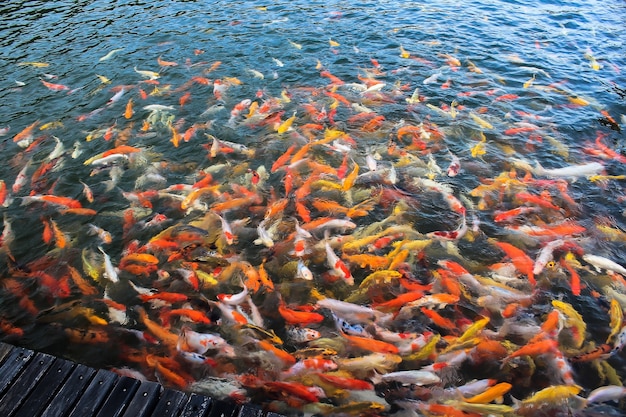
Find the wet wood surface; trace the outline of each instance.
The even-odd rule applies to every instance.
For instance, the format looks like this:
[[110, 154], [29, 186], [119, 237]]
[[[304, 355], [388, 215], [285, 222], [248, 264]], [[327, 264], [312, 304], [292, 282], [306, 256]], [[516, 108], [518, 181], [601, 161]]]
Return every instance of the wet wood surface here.
[[[156, 382], [142, 381], [119, 375], [107, 370], [98, 370], [60, 358], [0, 342], [0, 415], [4, 417], [72, 417], [85, 416], [116, 417], [261, 417], [265, 415], [261, 409], [252, 405], [237, 405], [226, 401], [214, 400], [206, 396], [169, 389]], [[275, 417], [282, 417], [273, 413], [267, 413]]]

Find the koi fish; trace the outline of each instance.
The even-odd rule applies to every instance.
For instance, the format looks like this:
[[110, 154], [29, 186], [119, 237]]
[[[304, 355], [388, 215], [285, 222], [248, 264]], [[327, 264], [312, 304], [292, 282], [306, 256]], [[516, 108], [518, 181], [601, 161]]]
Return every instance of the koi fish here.
[[326, 255], [326, 259], [327, 263], [331, 269], [332, 273], [336, 276], [344, 280], [350, 286], [354, 285], [354, 279], [349, 269], [342, 260], [338, 257], [330, 246], [328, 242], [325, 242]]
[[536, 283], [534, 276], [534, 263], [530, 257], [526, 253], [520, 249], [508, 243], [504, 242], [495, 242], [496, 245], [505, 252], [519, 271], [527, 276], [530, 283], [534, 286]]
[[71, 89], [67, 86], [60, 84], [51, 83], [46, 81], [42, 79], [40, 79], [41, 83], [50, 90], [53, 91], [66, 91]]
[[123, 50], [125, 48], [118, 48], [110, 51], [105, 55], [100, 58], [99, 59], [100, 62], [102, 62], [110, 59], [117, 53]]
[[585, 164], [553, 169], [544, 169], [539, 162], [536, 162], [536, 166], [533, 173], [538, 176], [545, 176], [555, 178], [572, 178], [585, 177], [599, 174], [600, 172], [604, 170], [604, 165], [597, 162], [593, 162]]
[[119, 282], [118, 274], [116, 269], [113, 265], [110, 256], [101, 248], [103, 247], [98, 246], [98, 250], [103, 254], [104, 260], [104, 277], [110, 280], [111, 282], [115, 283]]
[[321, 314], [313, 312], [293, 310], [286, 307], [282, 300], [278, 307], [278, 313], [282, 316], [286, 323], [291, 324], [296, 324], [304, 326], [314, 323], [319, 323], [325, 318]]
[[156, 80], [156, 79], [160, 78], [160, 74], [157, 72], [145, 70], [138, 70], [136, 66], [132, 69], [134, 69], [134, 71], [142, 76], [151, 80]]

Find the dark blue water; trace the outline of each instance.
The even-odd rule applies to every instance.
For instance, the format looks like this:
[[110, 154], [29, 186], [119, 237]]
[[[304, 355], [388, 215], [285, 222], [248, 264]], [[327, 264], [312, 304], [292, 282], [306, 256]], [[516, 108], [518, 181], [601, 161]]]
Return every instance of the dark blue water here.
[[[292, 285], [296, 257], [289, 254], [295, 219], [306, 224], [294, 205], [294, 193], [285, 193], [285, 171], [273, 172], [255, 185], [250, 173], [266, 171], [294, 143], [299, 150], [307, 141], [304, 124], [315, 123], [345, 132], [355, 141], [348, 151], [315, 145], [308, 158], [337, 169], [348, 152], [349, 173], [357, 162], [361, 176], [350, 195], [319, 186], [304, 196], [313, 219], [330, 214], [312, 207], [313, 200], [334, 200], [348, 207], [385, 191], [366, 216], [352, 218], [358, 228], [336, 233], [361, 238], [369, 226], [399, 211], [405, 212], [389, 224], [408, 225], [423, 239], [428, 232], [456, 229], [462, 216], [446, 202], [449, 193], [463, 204], [470, 232], [457, 241], [431, 244], [423, 253], [411, 253], [405, 271], [422, 283], [435, 282], [435, 292], [443, 292], [436, 272], [438, 259], [453, 259], [478, 276], [491, 275], [490, 266], [508, 258], [493, 245], [494, 240], [513, 243], [535, 261], [547, 241], [563, 238], [571, 244], [555, 251], [555, 262], [538, 275], [533, 306], [524, 305], [514, 320], [540, 326], [551, 308], [550, 299], [562, 299], [581, 313], [588, 326], [582, 343], [572, 342], [570, 321], [558, 339], [559, 348], [568, 359], [607, 342], [611, 299], [626, 307], [626, 288], [623, 278], [582, 259], [586, 252], [626, 265], [625, 173], [626, 55], [623, 33], [626, 5], [621, 1], [539, 2], [361, 2], [358, 6], [340, 2], [77, 2], [5, 2], [0, 8], [0, 127], [2, 131], [0, 178], [8, 190], [3, 210], [1, 338], [103, 367], [129, 367], [174, 386], [140, 356], [172, 357], [181, 364], [179, 372], [200, 380], [208, 376], [229, 378], [234, 373], [263, 376], [250, 352], [249, 340], [228, 326], [191, 324], [196, 331], [220, 333], [234, 346], [240, 361], [217, 356], [220, 366], [214, 369], [189, 364], [153, 340], [142, 340], [129, 330], [146, 330], [133, 307], [143, 304], [128, 283], [189, 295], [192, 307], [218, 318], [205, 299], [215, 300], [218, 293], [238, 293], [240, 272], [216, 286], [195, 293], [176, 270], [194, 268], [159, 251], [159, 269], [170, 275], [120, 273], [120, 283], [91, 282], [80, 258], [86, 253], [102, 264], [101, 244], [116, 266], [135, 239], [143, 246], [166, 226], [195, 224], [205, 213], [181, 210], [180, 202], [188, 193], [167, 188], [177, 184], [190, 186], [211, 171], [220, 193], [199, 198], [208, 206], [240, 195], [231, 184], [240, 184], [260, 196], [256, 203], [220, 213], [241, 233], [234, 245], [206, 245], [232, 263], [243, 261], [258, 269], [265, 262], [280, 294], [291, 304], [316, 304], [301, 280]], [[525, 379], [522, 371], [489, 365], [487, 373], [468, 361], [442, 385], [451, 388], [480, 377], [515, 383], [510, 395], [521, 400], [546, 387], [564, 382], [550, 376], [549, 354], [535, 358], [536, 373]], [[576, 363], [573, 370], [583, 398], [597, 387], [621, 382], [626, 374], [622, 352], [604, 361]], [[314, 275], [316, 288], [328, 297], [346, 300], [355, 289], [328, 281], [322, 232], [308, 243], [320, 245], [303, 259]], [[465, 294], [458, 306], [441, 309], [441, 314], [462, 324], [490, 315], [489, 331], [498, 332], [506, 321], [475, 294]], [[273, 219], [275, 240], [288, 242], [273, 249], [252, 243], [267, 206], [283, 196], [290, 200], [282, 219]], [[376, 387], [379, 400], [393, 413], [397, 396], [436, 403], [441, 390], [433, 389], [433, 400], [420, 391], [384, 383]], [[97, 212], [93, 217], [63, 214], [59, 207], [22, 198], [43, 193], [71, 197]], [[249, 385], [242, 393], [253, 401], [274, 400], [268, 407], [287, 413], [303, 408], [299, 401]], [[140, 156], [100, 168], [89, 165], [89, 159], [122, 143], [142, 149]], [[247, 108], [231, 121], [231, 110], [244, 99], [271, 104], [276, 124], [251, 123]], [[286, 338], [284, 321], [276, 311], [277, 293], [258, 293], [253, 298], [268, 318], [267, 326]], [[572, 235], [529, 236], [514, 227], [555, 225], [571, 220], [585, 229]], [[547, 169], [601, 163], [600, 176], [556, 177], [538, 173], [537, 162]], [[415, 319], [389, 325], [393, 331], [433, 331], [452, 338], [460, 334], [432, 324], [416, 310]], [[154, 229], [124, 229], [124, 212], [131, 207], [138, 223], [163, 213], [169, 222]], [[406, 290], [394, 283], [363, 294], [358, 303], [368, 305], [395, 297]], [[367, 154], [376, 156], [380, 168], [396, 167], [397, 180], [367, 180]], [[69, 328], [100, 330], [109, 338], [98, 344], [69, 342]], [[106, 295], [128, 306], [129, 322], [119, 325], [100, 299]], [[210, 155], [211, 137], [248, 146], [249, 151]], [[69, 241], [65, 247], [43, 241], [44, 225], [54, 221]], [[509, 224], [494, 221], [494, 213], [522, 206], [535, 207]], [[88, 279], [97, 292], [88, 296], [69, 278], [68, 264]], [[573, 295], [564, 261], [570, 260], [582, 278], [582, 294]], [[385, 120], [369, 128], [351, 118], [366, 108]], [[343, 397], [326, 386], [328, 397], [320, 402], [338, 407], [364, 398]], [[557, 205], [560, 209], [542, 208], [518, 196], [525, 190]], [[318, 328], [325, 337], [339, 339], [328, 310], [321, 309], [326, 319]], [[171, 125], [182, 135], [193, 125], [199, 129], [190, 141], [173, 146]], [[88, 222], [112, 233], [110, 245], [89, 233]], [[358, 284], [373, 271], [354, 263], [348, 265]], [[481, 336], [522, 345], [525, 340], [501, 333]], [[402, 126], [422, 126], [421, 135], [397, 137]], [[33, 133], [18, 146], [13, 138], [34, 122]], [[500, 181], [505, 173], [512, 180], [483, 193], [478, 187]], [[431, 361], [404, 362], [395, 369], [420, 369]], [[286, 135], [275, 130], [295, 112], [296, 118]], [[455, 156], [462, 168], [456, 177], [445, 174]], [[230, 85], [222, 97], [214, 95], [215, 79]], [[129, 193], [162, 192], [138, 203]], [[27, 183], [13, 190], [19, 172], [26, 168]], [[384, 257], [392, 251], [389, 247], [362, 251]], [[154, 116], [144, 105], [172, 106]], [[355, 357], [366, 353], [344, 347], [339, 355]], [[177, 335], [185, 322], [174, 318], [170, 331]], [[81, 181], [94, 191], [94, 202], [87, 201]], [[292, 353], [306, 346], [288, 341], [284, 349]], [[326, 92], [346, 96], [349, 106], [333, 100]], [[332, 118], [311, 115], [310, 108], [336, 114]], [[295, 181], [299, 188], [312, 171], [303, 170]], [[324, 70], [346, 82], [334, 87]], [[363, 94], [372, 79], [385, 85]], [[148, 310], [153, 321], [162, 319], [162, 309]], [[157, 72], [153, 84], [138, 71]], [[133, 116], [124, 115], [129, 98], [134, 102]], [[64, 148], [55, 158], [48, 157], [59, 142]], [[105, 325], [87, 319], [91, 313], [110, 323]], [[45, 281], [35, 271], [44, 271], [56, 284]], [[125, 90], [117, 102], [109, 102], [121, 88]], [[317, 177], [342, 184], [341, 177]], [[43, 81], [63, 86], [54, 92]], [[440, 184], [434, 187], [419, 181], [428, 179]], [[392, 141], [402, 152], [389, 152]], [[607, 366], [617, 369], [612, 380]], [[336, 254], [347, 254], [338, 244]]]

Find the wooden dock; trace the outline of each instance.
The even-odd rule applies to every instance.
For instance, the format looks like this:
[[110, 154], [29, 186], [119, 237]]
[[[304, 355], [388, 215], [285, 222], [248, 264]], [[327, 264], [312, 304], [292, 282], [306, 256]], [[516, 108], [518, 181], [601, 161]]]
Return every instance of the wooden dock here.
[[132, 378], [121, 376], [107, 370], [98, 370], [46, 354], [0, 342], [0, 417], [141, 417], [145, 416], [160, 417], [283, 417], [279, 414], [263, 412], [259, 407], [246, 404], [239, 406], [232, 403], [212, 399], [206, 396], [169, 389], [155, 382], [143, 382]]

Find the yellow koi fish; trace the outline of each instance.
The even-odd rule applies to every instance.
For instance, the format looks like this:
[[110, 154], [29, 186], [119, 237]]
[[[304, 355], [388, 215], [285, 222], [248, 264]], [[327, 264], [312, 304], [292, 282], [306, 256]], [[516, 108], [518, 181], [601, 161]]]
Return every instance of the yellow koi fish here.
[[480, 126], [483, 128], [488, 129], [493, 129], [493, 125], [481, 118], [479, 116], [472, 112], [468, 113], [472, 119]]

